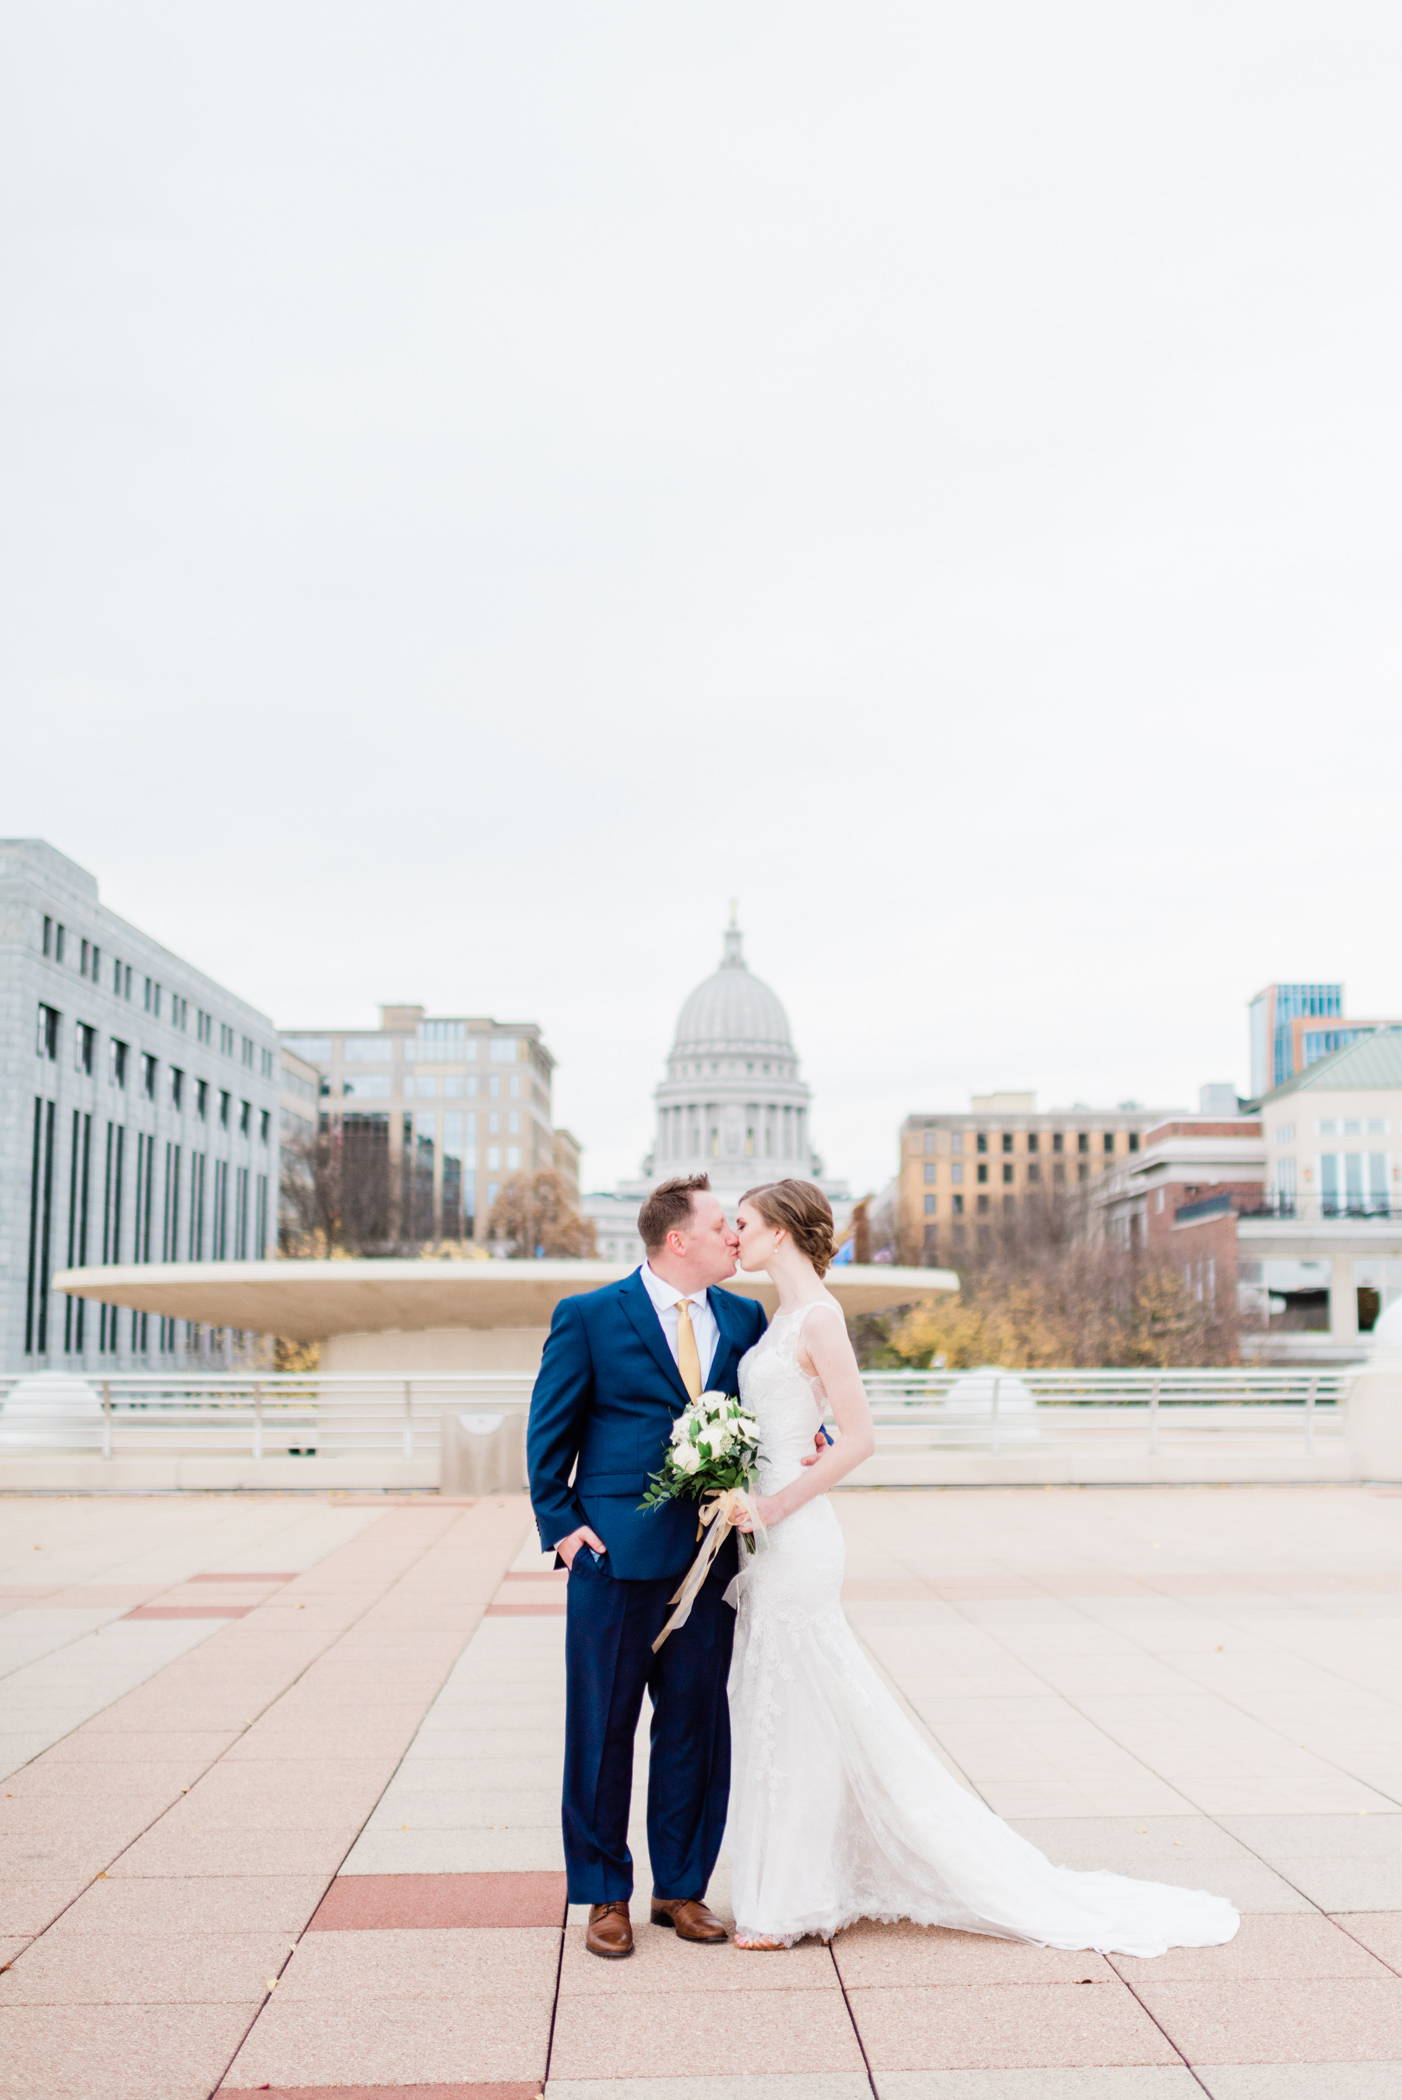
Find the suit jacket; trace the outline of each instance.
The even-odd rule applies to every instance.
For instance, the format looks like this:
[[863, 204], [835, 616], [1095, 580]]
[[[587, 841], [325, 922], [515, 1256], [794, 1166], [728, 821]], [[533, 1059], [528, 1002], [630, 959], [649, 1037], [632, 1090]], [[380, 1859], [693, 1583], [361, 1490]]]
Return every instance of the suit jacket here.
[[[689, 1398], [648, 1293], [637, 1271], [622, 1282], [558, 1302], [531, 1400], [527, 1444], [531, 1500], [544, 1550], [587, 1522], [607, 1544], [612, 1575], [639, 1581], [681, 1574], [695, 1554], [696, 1505], [686, 1498], [646, 1512], [638, 1508], [651, 1474], [661, 1467], [674, 1421]], [[720, 1334], [706, 1389], [736, 1393], [739, 1358], [759, 1339], [767, 1322], [758, 1303], [712, 1287], [707, 1298]]]

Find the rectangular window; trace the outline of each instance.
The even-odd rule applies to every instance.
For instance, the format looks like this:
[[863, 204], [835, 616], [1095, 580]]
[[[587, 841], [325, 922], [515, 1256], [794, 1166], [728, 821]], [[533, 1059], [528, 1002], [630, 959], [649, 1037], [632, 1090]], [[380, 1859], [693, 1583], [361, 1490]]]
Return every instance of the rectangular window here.
[[1372, 1153], [1368, 1155], [1368, 1192], [1367, 1207], [1370, 1213], [1388, 1214], [1390, 1204], [1388, 1183], [1388, 1160], [1386, 1154]]
[[1078, 1163], [1077, 1174], [1078, 1181], [1083, 1182], [1089, 1178], [1089, 1168], [1088, 1163], [1082, 1161]]
[[988, 1138], [986, 1133], [979, 1132], [976, 1138], [976, 1151], [981, 1154], [987, 1153], [988, 1149]]
[[1297, 1192], [1297, 1169], [1295, 1156], [1285, 1156], [1275, 1161], [1274, 1174], [1274, 1198], [1276, 1207], [1287, 1212], [1294, 1212]]
[[80, 1021], [75, 1027], [75, 1070], [89, 1077], [93, 1075], [95, 1056], [96, 1028]]
[[165, 1146], [165, 1169], [161, 1245], [161, 1260], [168, 1263], [178, 1260], [178, 1246], [181, 1164], [181, 1146], [168, 1140]]
[[926, 1183], [935, 1183], [937, 1176], [937, 1168], [934, 1162], [928, 1162], [924, 1164], [923, 1178]]
[[230, 1125], [231, 1096], [229, 1092], [220, 1090], [219, 1099], [219, 1125], [227, 1131]]
[[42, 951], [45, 958], [51, 957], [53, 946], [53, 936], [54, 920], [46, 914], [43, 919], [43, 934]]
[[1036, 1154], [1039, 1149], [1039, 1133], [1031, 1130], [1027, 1135], [1027, 1149], [1030, 1154]]
[[243, 1036], [241, 1044], [241, 1060], [244, 1067], [248, 1069], [254, 1069], [256, 1046], [253, 1039]]
[[419, 1074], [416, 1079], [406, 1080], [405, 1088], [406, 1094], [426, 1099], [435, 1097], [437, 1093], [437, 1078], [430, 1074]]
[[246, 1138], [251, 1135], [251, 1121], [252, 1107], [250, 1102], [243, 1100], [240, 1107], [239, 1130], [240, 1134]]
[[1027, 1178], [1030, 1185], [1040, 1182], [1040, 1163], [1035, 1160], [1030, 1160], [1027, 1167]]
[[145, 1098], [154, 1102], [156, 1097], [158, 1062], [154, 1055], [147, 1053], [142, 1056], [142, 1090]]
[[964, 1132], [956, 1130], [951, 1133], [950, 1140], [950, 1151], [957, 1154], [964, 1152]]
[[[491, 1075], [488, 1081], [488, 1097], [495, 1099], [500, 1098], [501, 1088], [501, 1083], [499, 1075]], [[786, 1116], [790, 1113], [786, 1111]]]
[[203, 1261], [204, 1255], [204, 1208], [205, 1204], [206, 1154], [192, 1152], [190, 1167], [190, 1210], [188, 1244], [188, 1259], [193, 1262]]
[[[69, 1200], [66, 1267], [85, 1267], [87, 1260], [92, 1115], [75, 1109], [72, 1114]], [[81, 1353], [84, 1347], [86, 1300], [65, 1297], [64, 1350]]]
[[951, 1181], [956, 1184], [962, 1184], [964, 1179], [964, 1165], [962, 1161], [952, 1161], [950, 1171]]
[[1052, 1136], [1052, 1149], [1054, 1154], [1061, 1154], [1064, 1150], [1064, 1132], [1055, 1132]]
[[195, 1111], [199, 1120], [206, 1121], [208, 1108], [208, 1084], [205, 1080], [201, 1079], [196, 1082], [195, 1095]]
[[980, 1193], [977, 1198], [977, 1209], [979, 1214], [984, 1215], [988, 1214], [990, 1209], [990, 1198], [988, 1194]]
[[216, 1261], [228, 1259], [228, 1161], [215, 1159], [213, 1178], [213, 1199], [211, 1219], [211, 1258]]
[[1137, 1153], [1140, 1149], [1140, 1133], [1136, 1132], [1130, 1132], [1128, 1138], [1128, 1150], [1132, 1153]]
[[980, 1162], [977, 1167], [977, 1180], [981, 1183], [987, 1183], [989, 1176], [989, 1172], [987, 1164]]
[[924, 1198], [924, 1211], [925, 1215], [934, 1215], [936, 1211], [936, 1196], [927, 1194]]
[[1065, 1183], [1065, 1164], [1063, 1160], [1055, 1160], [1053, 1164], [1053, 1183]]
[[125, 1090], [127, 1082], [128, 1045], [113, 1037], [109, 1044], [109, 1083], [120, 1090]]
[[1014, 1142], [1013, 1133], [1006, 1132], [1002, 1134], [1002, 1144], [1001, 1149], [1004, 1154], [1011, 1154], [1014, 1149]]
[[486, 1154], [486, 1166], [489, 1171], [499, 1171], [501, 1163], [501, 1154], [499, 1146], [488, 1146]]
[[[521, 1126], [520, 1121], [520, 1115], [518, 1111], [509, 1111], [507, 1121], [508, 1134], [519, 1134]], [[753, 1147], [752, 1142], [749, 1148], [749, 1156], [753, 1156]], [[751, 1129], [748, 1134], [751, 1140], [753, 1139], [753, 1130]]]
[[59, 1026], [60, 1017], [58, 1012], [47, 1004], [39, 1003], [37, 1011], [36, 1055], [51, 1062], [56, 1062], [58, 1054]]
[[254, 1260], [266, 1259], [267, 1245], [268, 1177], [265, 1173], [256, 1176], [256, 1204], [255, 1213]]
[[[102, 1246], [101, 1258], [104, 1265], [119, 1263], [121, 1258], [121, 1234], [125, 1128], [109, 1121], [107, 1125], [104, 1172]], [[118, 1308], [104, 1304], [99, 1309], [98, 1349], [103, 1354], [115, 1352], [117, 1345], [117, 1326]]]
[[926, 1128], [923, 1135], [923, 1144], [925, 1152], [934, 1153], [937, 1148], [937, 1131], [933, 1128]]
[[519, 1075], [512, 1075], [508, 1082], [508, 1093], [511, 1098], [518, 1100], [521, 1096], [521, 1080]]
[[55, 927], [54, 958], [57, 962], [63, 963], [65, 954], [65, 927], [62, 922], [58, 922]]
[[169, 1101], [172, 1109], [179, 1112], [183, 1107], [184, 1073], [179, 1068], [171, 1067], [169, 1078]]
[[55, 1103], [36, 1096], [32, 1131], [25, 1339], [25, 1354], [44, 1355], [48, 1347], [48, 1317], [55, 1140]]
[[1002, 1180], [1005, 1185], [1013, 1184], [1014, 1179], [1014, 1168], [1012, 1164], [1005, 1163], [1002, 1168]]
[[1112, 1154], [1115, 1149], [1115, 1138], [1113, 1132], [1105, 1132], [1103, 1136], [1103, 1153]]
[[952, 1212], [954, 1216], [962, 1216], [964, 1212], [964, 1198], [962, 1194], [957, 1193], [952, 1196]]
[[515, 1171], [520, 1168], [521, 1160], [521, 1149], [519, 1145], [511, 1145], [506, 1148], [506, 1163], [508, 1171]]
[[265, 1146], [269, 1143], [270, 1131], [270, 1112], [267, 1108], [260, 1110], [259, 1123], [259, 1132], [260, 1142]]
[[235, 1250], [234, 1257], [238, 1261], [246, 1260], [248, 1248], [250, 1175], [248, 1167], [238, 1166], [235, 1171], [234, 1243]]
[[230, 1025], [222, 1022], [219, 1024], [220, 1048], [221, 1055], [232, 1056], [234, 1052], [235, 1040], [235, 1032]]
[[81, 942], [80, 957], [80, 976], [87, 978], [89, 973], [90, 943], [84, 937]]
[[491, 1062], [516, 1062], [518, 1055], [517, 1040], [513, 1038], [493, 1038], [490, 1045], [489, 1058]]
[[1081, 1131], [1077, 1136], [1077, 1149], [1080, 1154], [1088, 1154], [1090, 1147], [1089, 1134]]

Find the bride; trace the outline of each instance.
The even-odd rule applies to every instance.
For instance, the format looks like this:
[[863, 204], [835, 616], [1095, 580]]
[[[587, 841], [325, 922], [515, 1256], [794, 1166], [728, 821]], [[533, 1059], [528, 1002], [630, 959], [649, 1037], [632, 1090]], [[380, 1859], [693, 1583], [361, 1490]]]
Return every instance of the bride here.
[[[869, 1408], [839, 1305], [820, 1282], [834, 1255], [831, 1208], [816, 1185], [792, 1178], [749, 1191], [737, 1211], [740, 1267], [766, 1271], [778, 1289], [778, 1310], [761, 1340], [740, 1362], [740, 1395], [761, 1429], [757, 1511], [770, 1539], [739, 1579], [738, 1621], [730, 1682], [734, 1760], [728, 1832], [738, 1947], [777, 1950], [812, 1934], [825, 1939], [860, 1918], [903, 1919], [1058, 1948], [1153, 1956], [1173, 1947], [1219, 1945], [1235, 1935], [1239, 1916], [1226, 1900], [1208, 1893], [1056, 1866], [949, 1775], [879, 1678], [841, 1612], [844, 1541], [827, 1493], [875, 1449]], [[840, 1431], [838, 1443], [808, 1464], [822, 1412], [830, 1407]]]

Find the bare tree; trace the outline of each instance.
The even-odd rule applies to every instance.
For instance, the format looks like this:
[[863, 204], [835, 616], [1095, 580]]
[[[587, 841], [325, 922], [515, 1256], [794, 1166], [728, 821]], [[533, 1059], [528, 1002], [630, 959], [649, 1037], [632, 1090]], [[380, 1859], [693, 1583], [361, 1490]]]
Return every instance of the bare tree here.
[[1229, 1364], [1238, 1359], [1235, 1307], [1221, 1311], [1190, 1293], [1179, 1267], [1164, 1253], [1087, 1237], [1071, 1207], [1052, 1199], [1023, 1201], [1005, 1217], [971, 1220], [962, 1242], [947, 1249], [960, 1278], [960, 1291], [920, 1301], [887, 1320], [885, 1337], [868, 1337], [868, 1360], [892, 1364], [923, 1362], [942, 1355], [952, 1369], [993, 1362], [1011, 1367], [1112, 1367]]
[[399, 1251], [390, 1181], [388, 1127], [384, 1119], [348, 1115], [306, 1137], [283, 1140], [280, 1192], [279, 1248], [285, 1256], [329, 1258], [334, 1255], [383, 1255]]
[[518, 1176], [504, 1185], [488, 1217], [488, 1235], [493, 1243], [506, 1245], [517, 1258], [592, 1258], [596, 1252], [596, 1235], [593, 1223], [580, 1217], [572, 1205], [568, 1188], [560, 1175], [548, 1169], [529, 1176]]

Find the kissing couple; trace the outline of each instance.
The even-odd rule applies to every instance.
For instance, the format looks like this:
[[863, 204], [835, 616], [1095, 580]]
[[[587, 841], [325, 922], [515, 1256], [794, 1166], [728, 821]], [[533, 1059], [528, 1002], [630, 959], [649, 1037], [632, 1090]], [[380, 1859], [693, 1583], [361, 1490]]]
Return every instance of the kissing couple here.
[[[828, 1494], [876, 1448], [870, 1410], [841, 1309], [822, 1280], [836, 1253], [830, 1204], [813, 1182], [789, 1178], [748, 1191], [731, 1225], [705, 1174], [664, 1181], [643, 1204], [637, 1224], [648, 1259], [624, 1281], [558, 1302], [532, 1398], [528, 1432], [529, 1489], [542, 1544], [568, 1571], [566, 1641], [567, 1708], [562, 1818], [570, 1903], [589, 1905], [586, 1948], [605, 1959], [631, 1955], [633, 1864], [627, 1841], [634, 1741], [645, 1690], [652, 1701], [647, 1817], [652, 1923], [696, 1944], [723, 1944], [728, 1928], [706, 1905], [709, 1882], [727, 1831], [737, 1948], [776, 1951], [811, 1935], [826, 1940], [859, 1918], [904, 1919], [1052, 1947], [1146, 1956], [1229, 1941], [1240, 1921], [1227, 1900], [1201, 1891], [1056, 1866], [951, 1775], [878, 1676], [841, 1612], [844, 1540]], [[674, 1592], [696, 1553], [694, 1508], [683, 1500], [640, 1510], [650, 1476], [663, 1465], [674, 1420], [704, 1389], [737, 1394], [761, 1433], [755, 1512], [768, 1538], [726, 1600], [739, 1563], [733, 1535], [722, 1546], [684, 1624], [655, 1650]], [[737, 1269], [767, 1276], [779, 1301], [771, 1323], [757, 1303], [721, 1288]]]

